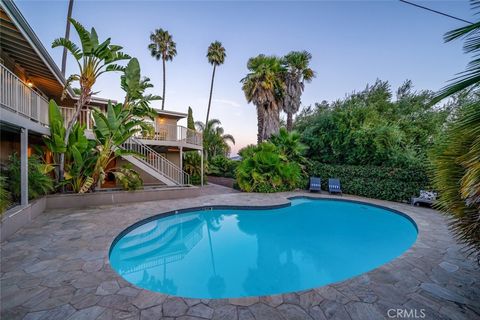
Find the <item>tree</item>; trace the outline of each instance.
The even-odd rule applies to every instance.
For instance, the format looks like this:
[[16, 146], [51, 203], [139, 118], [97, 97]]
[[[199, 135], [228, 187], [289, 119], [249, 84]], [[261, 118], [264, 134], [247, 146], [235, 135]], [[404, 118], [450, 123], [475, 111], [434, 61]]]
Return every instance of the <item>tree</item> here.
[[218, 155], [222, 155], [227, 156], [230, 152], [230, 147], [228, 144], [228, 142], [235, 144], [235, 140], [233, 136], [229, 134], [224, 134], [224, 129], [220, 126], [221, 124], [220, 120], [216, 119], [211, 119], [206, 127], [203, 122], [199, 121], [195, 123], [197, 127], [197, 129], [203, 133], [203, 148], [205, 153], [208, 158]]
[[462, 107], [458, 111], [458, 116], [448, 127], [437, 149], [432, 156], [434, 185], [440, 196], [438, 206], [443, 212], [451, 216], [450, 226], [459, 239], [471, 249], [477, 252], [477, 256], [480, 260], [480, 104], [476, 102]]
[[206, 119], [205, 123], [209, 123], [209, 117], [212, 97], [214, 81], [215, 75], [216, 67], [224, 63], [226, 55], [225, 50], [220, 41], [212, 42], [208, 48], [207, 55], [208, 61], [213, 67], [213, 71], [212, 75], [210, 91]]
[[161, 28], [151, 33], [150, 38], [151, 43], [149, 44], [148, 48], [150, 51], [152, 56], [158, 60], [162, 59], [163, 73], [162, 110], [164, 110], [165, 103], [166, 75], [166, 61], [172, 61], [177, 54], [176, 45], [168, 31]]
[[[71, 20], [73, 6], [74, 0], [69, 0], [69, 4], [68, 8], [66, 25], [65, 34], [65, 39], [69, 40], [70, 36], [70, 18]], [[67, 50], [68, 49], [64, 47], [62, 58], [62, 62], [61, 69], [62, 75], [65, 76], [66, 72], [67, 51]]]
[[[478, 91], [480, 83], [480, 66], [478, 56], [480, 52], [480, 21], [451, 31], [445, 34], [446, 43], [459, 38], [465, 38], [463, 49], [465, 53], [473, 53], [473, 59], [467, 66], [466, 70], [454, 79], [452, 83], [438, 92], [434, 100], [436, 102], [467, 89], [475, 97], [473, 102], [457, 110], [457, 115], [449, 126], [432, 158], [433, 165], [434, 184], [440, 195], [438, 206], [443, 212], [453, 218], [450, 223], [451, 228], [457, 237], [470, 248], [480, 262], [480, 101]], [[472, 0], [470, 5], [480, 14], [480, 1]]]
[[[451, 84], [445, 87], [438, 92], [433, 102], [434, 103], [461, 91], [468, 88], [473, 90], [478, 89], [480, 82], [480, 65], [478, 55], [480, 52], [480, 20], [478, 22], [459, 28], [450, 31], [445, 34], [444, 37], [445, 42], [449, 42], [463, 37], [465, 40], [463, 47], [463, 52], [473, 54], [474, 59], [468, 63], [466, 70], [460, 73], [460, 75], [453, 79]], [[477, 15], [480, 11], [480, 0], [470, 0], [472, 9], [478, 10]]]
[[189, 105], [188, 109], [187, 122], [187, 128], [193, 130], [195, 130], [195, 123], [193, 117], [193, 112], [191, 107]]
[[[91, 185], [95, 186], [98, 182], [102, 183], [106, 176], [106, 169], [111, 161], [116, 157], [133, 153], [125, 150], [119, 147], [137, 133], [150, 130], [150, 124], [144, 121], [145, 117], [153, 120], [156, 115], [155, 111], [149, 107], [150, 101], [160, 99], [160, 97], [144, 93], [146, 89], [152, 87], [148, 78], [141, 78], [139, 62], [136, 58], [132, 58], [128, 63], [121, 78], [121, 87], [126, 93], [124, 103], [113, 104], [109, 102], [106, 115], [96, 107], [93, 111], [93, 116], [95, 123], [93, 132], [95, 136], [97, 155], [97, 160], [92, 174]], [[128, 170], [123, 168], [124, 175]]]
[[241, 80], [242, 84], [242, 89], [248, 102], [252, 102], [257, 107], [257, 115], [258, 127], [257, 140], [259, 144], [274, 134], [278, 133], [280, 125], [280, 120], [279, 116], [281, 103], [285, 90], [284, 77], [285, 69], [278, 57], [274, 56], [266, 56], [261, 54], [256, 57], [250, 58], [247, 64], [249, 72], [246, 77]]
[[287, 115], [287, 130], [292, 132], [293, 124], [293, 114], [297, 113], [301, 104], [301, 98], [304, 88], [304, 82], [310, 82], [315, 77], [315, 73], [309, 66], [310, 60], [312, 59], [312, 55], [306, 51], [292, 51], [283, 58], [283, 64], [287, 71], [285, 74], [285, 84], [286, 88], [283, 101], [283, 110]]
[[[74, 43], [70, 40], [65, 38], [59, 38], [53, 41], [52, 48], [61, 46], [67, 49], [77, 62], [79, 68], [79, 72], [70, 76], [66, 82], [65, 89], [70, 86], [72, 82], [78, 81], [80, 85], [80, 95], [75, 106], [75, 111], [72, 118], [69, 122], [64, 137], [64, 142], [66, 146], [73, 126], [77, 121], [78, 116], [80, 112], [89, 102], [93, 93], [92, 89], [98, 78], [102, 74], [106, 72], [123, 70], [124, 68], [113, 63], [121, 60], [130, 59], [130, 57], [120, 51], [122, 47], [110, 44], [110, 38], [100, 43], [96, 32], [93, 27], [89, 33], [79, 22], [73, 19], [69, 19], [79, 36], [81, 43], [81, 49]], [[61, 151], [59, 163], [59, 180], [63, 181], [64, 177], [65, 153]]]
[[368, 85], [364, 90], [351, 94], [345, 98], [331, 103], [324, 102], [316, 104], [314, 108], [306, 108], [296, 117], [295, 128], [301, 135], [301, 141], [309, 147], [307, 154], [308, 158], [329, 164], [370, 165], [401, 167], [405, 168], [412, 164], [427, 162], [427, 153], [441, 133], [442, 128], [450, 112], [450, 108], [446, 106], [432, 106], [430, 102], [434, 93], [428, 91], [415, 92], [410, 81], [406, 81], [397, 91], [397, 99], [393, 102], [392, 91], [388, 82], [378, 80], [372, 85]]

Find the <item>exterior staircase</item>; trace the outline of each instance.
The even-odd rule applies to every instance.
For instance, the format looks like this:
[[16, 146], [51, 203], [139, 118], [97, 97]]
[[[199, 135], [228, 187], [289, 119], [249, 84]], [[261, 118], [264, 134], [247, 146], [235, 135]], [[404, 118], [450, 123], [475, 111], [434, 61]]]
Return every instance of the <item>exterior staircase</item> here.
[[134, 152], [136, 154], [121, 156], [126, 160], [168, 186], [181, 186], [190, 184], [190, 176], [179, 167], [161, 155], [150, 147], [144, 144], [137, 139], [132, 137], [120, 146], [124, 150]]

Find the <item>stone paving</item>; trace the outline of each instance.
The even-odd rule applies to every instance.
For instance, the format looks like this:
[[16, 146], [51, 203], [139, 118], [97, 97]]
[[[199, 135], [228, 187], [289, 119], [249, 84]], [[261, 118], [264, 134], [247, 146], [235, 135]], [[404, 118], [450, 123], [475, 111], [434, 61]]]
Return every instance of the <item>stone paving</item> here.
[[[434, 210], [409, 206], [403, 204], [344, 196], [345, 199], [358, 199], [399, 210], [414, 218], [419, 228], [419, 235], [416, 243], [400, 257], [372, 271], [345, 281], [310, 290], [280, 295], [237, 299], [184, 299], [143, 290], [125, 281], [112, 270], [109, 264], [108, 252], [113, 239], [126, 227], [148, 216], [175, 209], [217, 204], [242, 205], [271, 205], [288, 202], [287, 197], [302, 193], [262, 194], [226, 193], [227, 189], [210, 187], [202, 197], [73, 210], [52, 210], [37, 217], [29, 227], [22, 229], [1, 245], [1, 319], [169, 319], [188, 320], [213, 319], [217, 320], [304, 319], [312, 320], [335, 319], [347, 320], [366, 319], [412, 318], [416, 316], [426, 319], [480, 319], [480, 267], [462, 252], [461, 246], [454, 241], [446, 226], [446, 219]], [[390, 309], [399, 309], [403, 318]]]

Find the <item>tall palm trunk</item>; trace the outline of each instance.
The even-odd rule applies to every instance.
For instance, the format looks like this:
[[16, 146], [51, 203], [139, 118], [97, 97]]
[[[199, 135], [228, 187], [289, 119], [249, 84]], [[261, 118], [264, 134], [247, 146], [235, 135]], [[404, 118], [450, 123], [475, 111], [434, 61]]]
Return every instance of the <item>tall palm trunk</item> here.
[[[70, 19], [72, 15], [73, 4], [74, 0], [69, 0], [69, 4], [68, 9], [66, 26], [65, 35], [65, 39], [69, 40], [70, 30]], [[67, 49], [65, 46], [63, 50], [62, 62], [61, 71], [63, 76], [65, 77], [66, 71], [67, 50]]]
[[271, 102], [266, 105], [267, 109], [265, 111], [263, 131], [263, 140], [267, 140], [273, 135], [278, 133], [279, 131], [280, 126], [279, 115], [279, 107], [277, 103], [275, 102]]
[[163, 85], [162, 102], [162, 110], [164, 110], [165, 101], [165, 97], [166, 81], [166, 67], [165, 58], [162, 59], [163, 69]]
[[263, 141], [264, 131], [264, 117], [265, 109], [264, 105], [257, 105], [257, 123], [258, 127], [257, 140], [257, 144], [259, 144]]
[[214, 64], [212, 76], [211, 83], [210, 93], [209, 98], [207, 112], [206, 118], [206, 122], [204, 123], [208, 124], [210, 110], [211, 104], [211, 102], [213, 90], [214, 81], [216, 68], [216, 64]]
[[293, 114], [290, 112], [288, 112], [287, 115], [287, 131], [290, 132], [292, 131], [293, 127]]

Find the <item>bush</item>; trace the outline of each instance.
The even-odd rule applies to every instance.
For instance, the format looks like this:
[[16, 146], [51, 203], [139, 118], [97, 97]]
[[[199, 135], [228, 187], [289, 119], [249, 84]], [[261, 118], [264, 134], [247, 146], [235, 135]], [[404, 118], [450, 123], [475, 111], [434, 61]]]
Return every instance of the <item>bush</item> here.
[[418, 194], [420, 189], [429, 189], [429, 182], [426, 166], [420, 165], [411, 166], [407, 168], [403, 168], [372, 166], [334, 165], [325, 164], [318, 162], [312, 162], [308, 170], [310, 176], [317, 176], [322, 178], [322, 188], [328, 191], [328, 178], [338, 178], [341, 180], [342, 190], [344, 193], [378, 199], [394, 201], [405, 201]]
[[208, 174], [214, 176], [224, 177], [231, 178], [235, 177], [235, 171], [238, 165], [239, 165], [239, 161], [235, 161], [228, 158], [222, 155], [212, 157], [209, 161], [208, 168]]
[[7, 178], [3, 176], [0, 176], [0, 214], [7, 210], [11, 204], [11, 195], [9, 191], [7, 189]]
[[122, 186], [123, 190], [130, 191], [139, 190], [143, 185], [143, 181], [140, 176], [133, 168], [132, 164], [126, 164], [112, 173], [114, 175], [117, 182]]
[[[54, 184], [53, 180], [48, 173], [53, 169], [52, 167], [43, 163], [41, 158], [36, 155], [31, 155], [28, 160], [28, 191], [29, 199], [34, 199], [49, 193], [54, 190]], [[9, 158], [9, 163], [7, 166], [8, 186], [12, 195], [13, 200], [19, 201], [21, 196], [21, 190], [20, 159], [17, 154], [12, 154]]]
[[[184, 152], [183, 163], [183, 170], [190, 175], [190, 183], [194, 185], [201, 185], [201, 155], [196, 151]], [[205, 173], [208, 169], [206, 162], [204, 162], [204, 183], [206, 183], [206, 178]]]
[[280, 152], [279, 148], [270, 142], [264, 142], [257, 146], [250, 146], [242, 150], [241, 155], [243, 159], [237, 169], [237, 182], [240, 189], [247, 192], [265, 192], [267, 193], [293, 190], [303, 185], [302, 169], [299, 163], [293, 161], [289, 161], [287, 157]]

